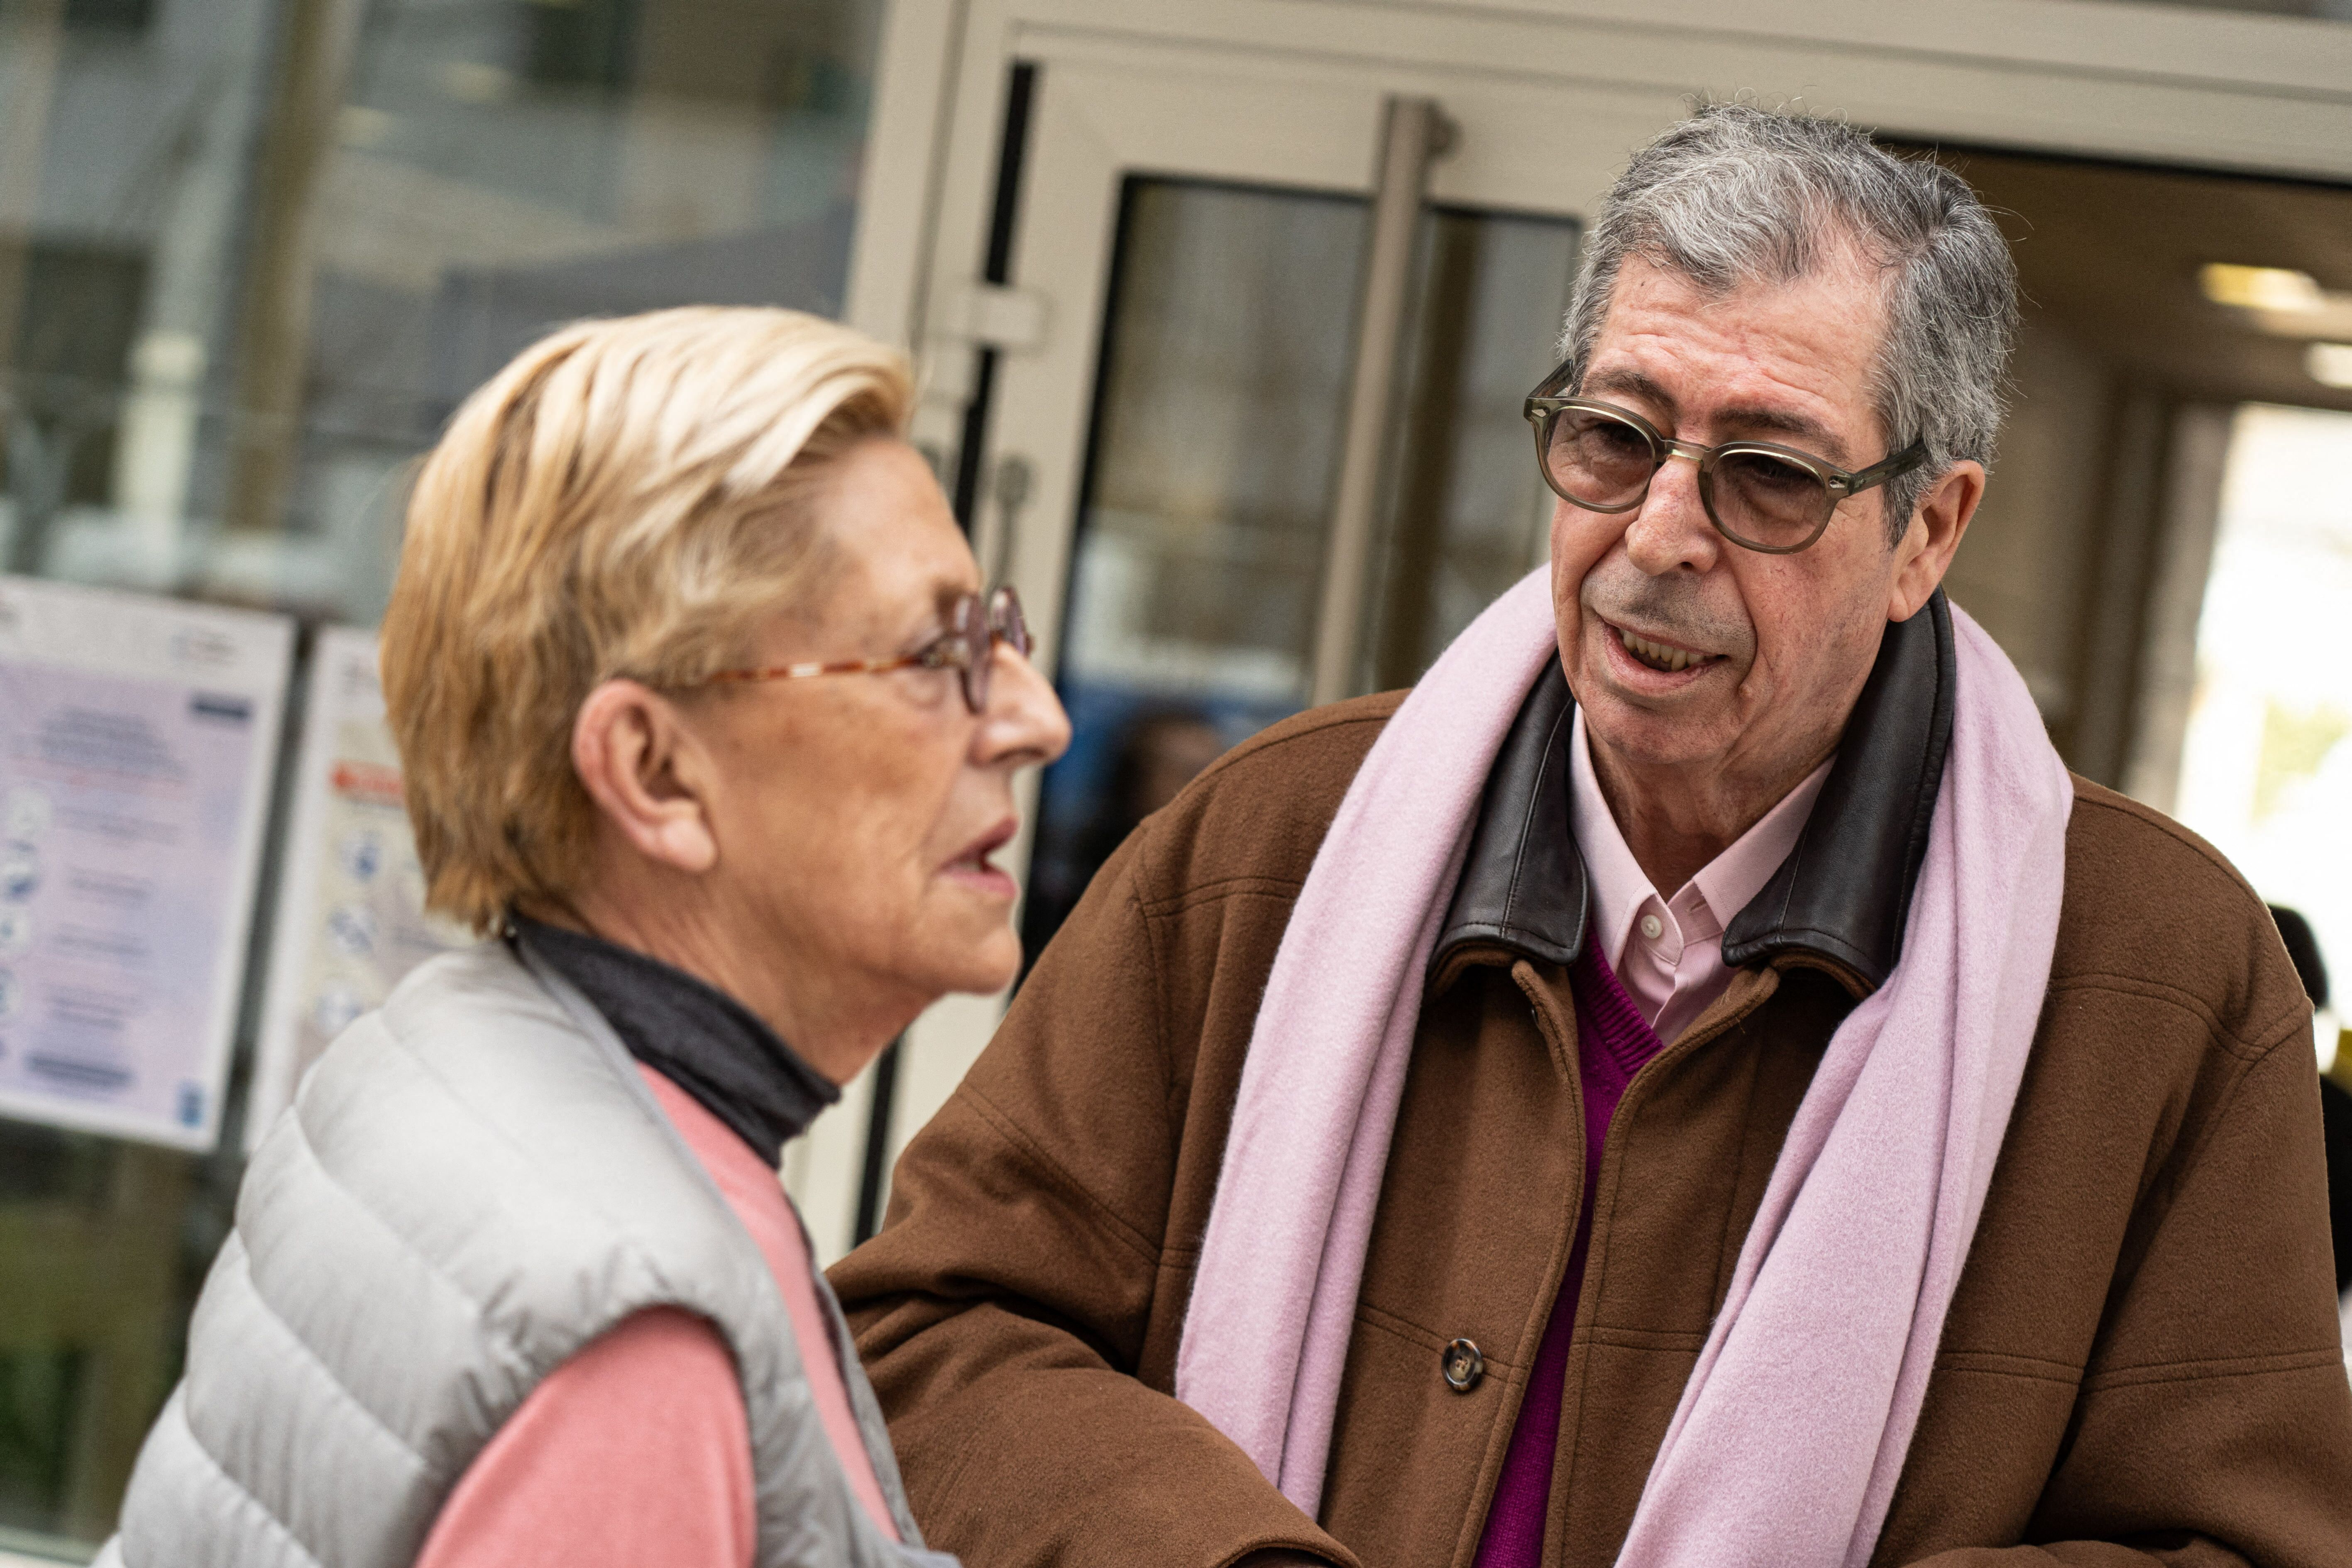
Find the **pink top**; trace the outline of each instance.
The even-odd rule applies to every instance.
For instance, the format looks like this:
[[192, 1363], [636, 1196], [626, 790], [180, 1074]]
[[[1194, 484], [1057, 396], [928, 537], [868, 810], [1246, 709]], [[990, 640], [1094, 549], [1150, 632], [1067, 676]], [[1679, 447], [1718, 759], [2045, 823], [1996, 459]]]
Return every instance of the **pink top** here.
[[[550, 1373], [477, 1457], [443, 1508], [418, 1561], [419, 1568], [572, 1568], [660, 1563], [667, 1568], [750, 1568], [755, 1545], [754, 1490], [746, 1411], [731, 1352], [711, 1323], [679, 1309], [656, 1309], [635, 1314]], [[667, 1079], [642, 1065], [641, 1073], [768, 1263], [782, 1298], [824, 1429], [860, 1502], [879, 1530], [895, 1542], [897, 1532], [860, 1435], [816, 1289], [806, 1239], [774, 1173], [732, 1131]]]
[[1582, 709], [1573, 720], [1570, 805], [1573, 833], [1590, 876], [1600, 951], [1638, 1010], [1663, 1040], [1672, 1041], [1724, 991], [1731, 976], [1723, 961], [1720, 938], [1726, 924], [1762, 890], [1795, 847], [1831, 768], [1826, 761], [1668, 900], [1660, 898], [1632, 853], [1596, 782]]

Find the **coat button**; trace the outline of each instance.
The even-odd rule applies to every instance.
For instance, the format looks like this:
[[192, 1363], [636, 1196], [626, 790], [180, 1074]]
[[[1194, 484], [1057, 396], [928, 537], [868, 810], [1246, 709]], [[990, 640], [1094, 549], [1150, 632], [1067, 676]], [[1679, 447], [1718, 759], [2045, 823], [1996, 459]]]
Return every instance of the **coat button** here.
[[1443, 1352], [1441, 1363], [1443, 1374], [1449, 1386], [1456, 1393], [1466, 1394], [1473, 1390], [1483, 1378], [1485, 1368], [1483, 1354], [1474, 1342], [1464, 1338], [1457, 1338], [1449, 1342]]

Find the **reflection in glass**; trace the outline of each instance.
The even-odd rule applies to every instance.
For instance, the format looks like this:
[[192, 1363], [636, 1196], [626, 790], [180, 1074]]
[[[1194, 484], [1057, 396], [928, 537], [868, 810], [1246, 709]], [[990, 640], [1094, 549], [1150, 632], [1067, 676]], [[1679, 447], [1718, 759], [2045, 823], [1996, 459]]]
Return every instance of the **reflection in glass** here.
[[289, 0], [282, 7], [248, 0], [68, 0], [22, 8], [30, 21], [10, 33], [9, 80], [47, 96], [39, 144], [0, 148], [0, 420], [5, 420], [0, 561], [9, 570], [283, 607], [365, 624], [377, 617], [394, 562], [404, 471], [465, 393], [547, 328], [569, 319], [691, 302], [780, 304], [838, 312], [880, 0]]
[[[1024, 928], [1030, 952], [1039, 952], [1112, 848], [1219, 750], [1304, 704], [1348, 387], [1369, 209], [1359, 198], [1137, 178], [1126, 189], [1058, 681], [1075, 727], [1073, 747], [1045, 778]], [[1576, 226], [1559, 220], [1440, 209], [1424, 218], [1377, 567], [1365, 587], [1359, 690], [1410, 683], [1483, 605], [1542, 557], [1548, 504], [1527, 447], [1519, 403], [1549, 366], [1573, 269]]]
[[[881, 0], [9, 0], [0, 35], [0, 570], [261, 605], [362, 626], [377, 619], [396, 556], [405, 470], [466, 392], [544, 329], [572, 318], [698, 302], [782, 304], [835, 314], [841, 302]], [[109, 1531], [133, 1456], [173, 1377], [193, 1293], [223, 1235], [238, 1173], [235, 1126], [209, 1159], [0, 1121], [0, 1547], [71, 1552]]]
[[[1129, 781], [1170, 771], [1142, 756], [1167, 736], [1212, 731], [1226, 745], [1304, 703], [1329, 499], [1341, 434], [1368, 210], [1361, 199], [1135, 178], [1126, 187], [1057, 682], [1075, 727], [1071, 751], [1045, 775], [1024, 928], [1034, 953], [1058, 925], [1104, 857], [1156, 803]], [[1193, 746], [1202, 765], [1219, 748]]]
[[1138, 180], [1128, 190], [1062, 668], [1066, 689], [1175, 687], [1285, 711], [1304, 698], [1328, 497], [1339, 450], [1367, 211], [1361, 200]]
[[1402, 426], [1363, 647], [1362, 690], [1411, 685], [1482, 608], [1547, 554], [1550, 500], [1532, 460], [1520, 405], [1555, 362], [1577, 258], [1578, 226], [1571, 220], [1439, 208], [1423, 222], [1416, 308], [1409, 329]]

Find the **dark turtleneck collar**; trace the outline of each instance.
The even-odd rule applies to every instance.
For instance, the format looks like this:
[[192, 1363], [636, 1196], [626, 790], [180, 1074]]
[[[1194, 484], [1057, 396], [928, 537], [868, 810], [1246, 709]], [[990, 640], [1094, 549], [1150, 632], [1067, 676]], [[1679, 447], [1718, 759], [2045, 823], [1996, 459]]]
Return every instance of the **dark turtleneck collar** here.
[[[1866, 992], [1883, 984], [1899, 961], [1906, 917], [1943, 773], [1953, 718], [1955, 654], [1948, 603], [1939, 589], [1920, 614], [1887, 627], [1876, 662], [1847, 722], [1833, 766], [1796, 847], [1770, 881], [1727, 925], [1722, 939], [1726, 964], [1737, 968], [1801, 952], [1829, 961]], [[1463, 871], [1431, 960], [1430, 973], [1439, 977], [1452, 956], [1475, 946], [1492, 946], [1551, 963], [1572, 963], [1584, 942], [1590, 916], [1586, 869], [1569, 822], [1569, 752], [1574, 702], [1558, 662], [1548, 659], [1490, 770]]]
[[513, 915], [513, 936], [579, 990], [606, 1020], [633, 1057], [659, 1072], [737, 1133], [772, 1167], [780, 1163], [782, 1146], [841, 1096], [839, 1089], [810, 1067], [758, 1017], [736, 1000], [692, 975], [643, 953], [596, 937]]

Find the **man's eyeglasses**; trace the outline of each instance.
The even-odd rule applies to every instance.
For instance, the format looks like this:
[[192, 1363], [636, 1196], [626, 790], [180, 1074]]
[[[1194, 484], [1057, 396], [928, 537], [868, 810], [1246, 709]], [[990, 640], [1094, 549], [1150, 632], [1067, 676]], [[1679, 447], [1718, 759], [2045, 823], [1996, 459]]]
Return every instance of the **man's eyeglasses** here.
[[957, 670], [965, 703], [975, 717], [986, 711], [995, 647], [1000, 642], [1025, 659], [1031, 648], [1030, 636], [1015, 591], [1008, 584], [984, 599], [980, 594], [964, 594], [952, 604], [947, 620], [949, 628], [914, 653], [890, 658], [827, 662], [807, 662], [778, 667], [722, 670], [690, 684], [749, 683], [856, 673], [881, 673], [913, 668]]
[[1821, 538], [1840, 501], [1905, 474], [1926, 460], [1926, 446], [1920, 441], [1865, 469], [1851, 472], [1807, 453], [1770, 442], [1736, 441], [1710, 447], [1667, 438], [1638, 414], [1596, 400], [1544, 395], [1561, 376], [1559, 371], [1526, 400], [1525, 414], [1533, 426], [1541, 472], [1550, 489], [1575, 506], [1604, 513], [1624, 512], [1640, 506], [1657, 470], [1677, 456], [1697, 464], [1699, 496], [1714, 528], [1734, 544], [1769, 554], [1801, 552]]

